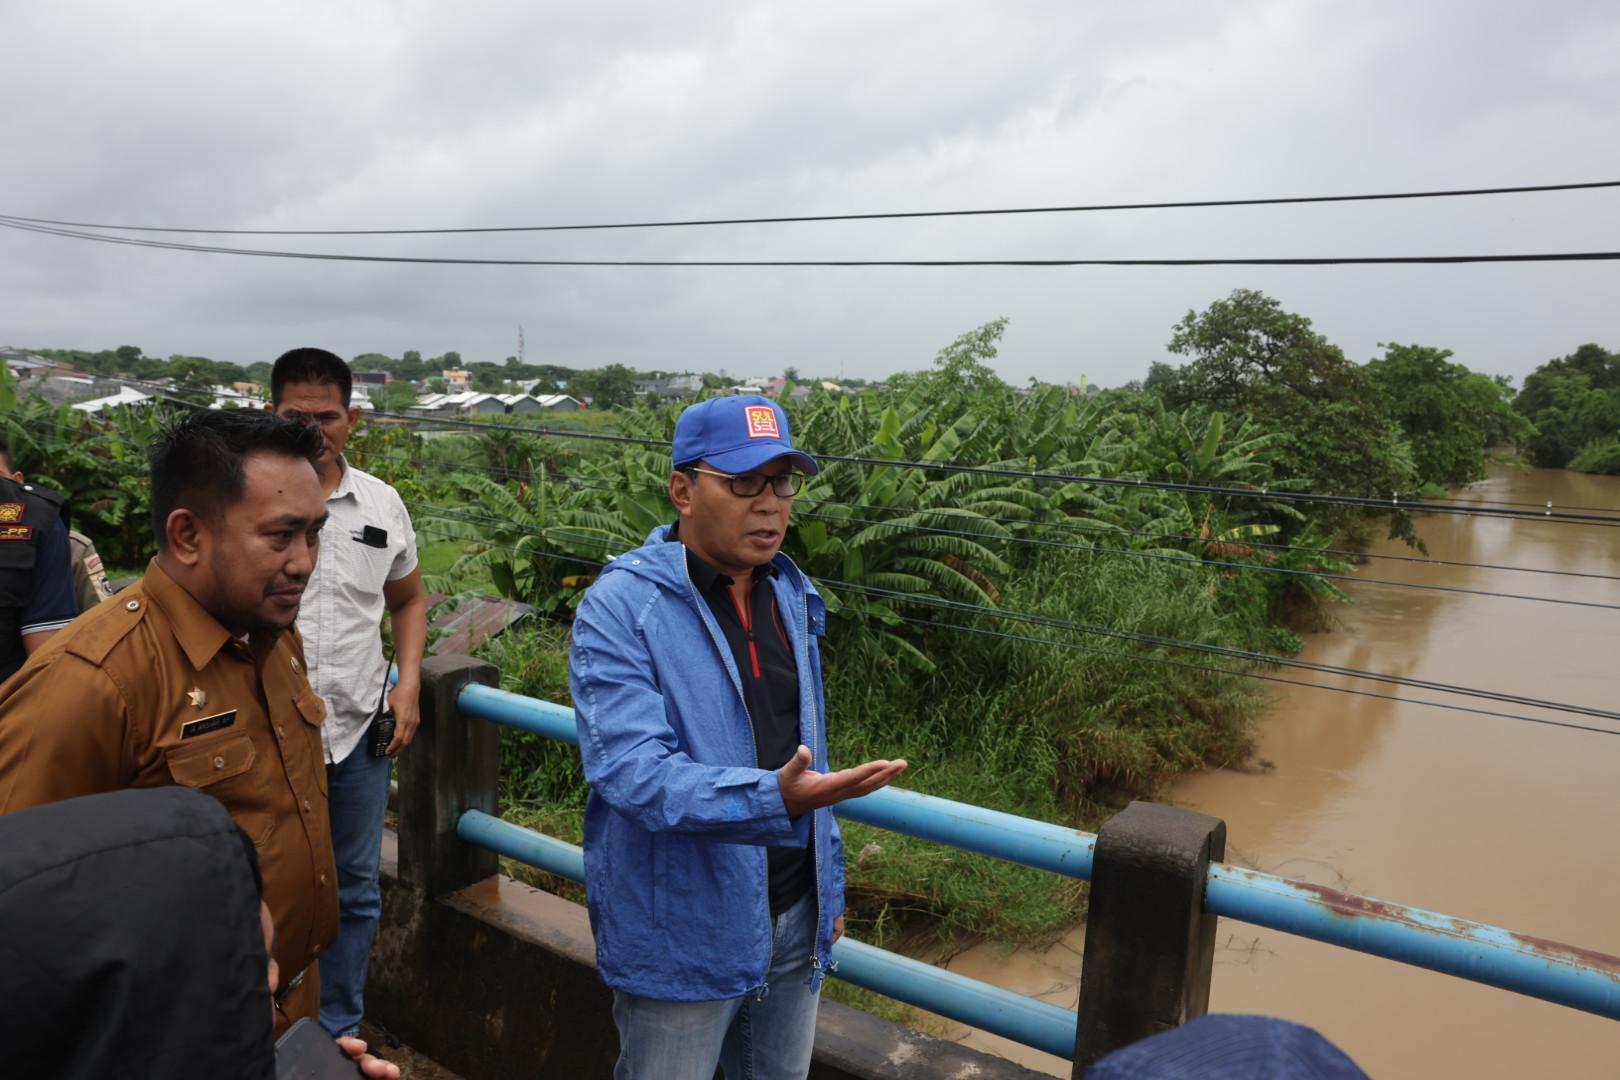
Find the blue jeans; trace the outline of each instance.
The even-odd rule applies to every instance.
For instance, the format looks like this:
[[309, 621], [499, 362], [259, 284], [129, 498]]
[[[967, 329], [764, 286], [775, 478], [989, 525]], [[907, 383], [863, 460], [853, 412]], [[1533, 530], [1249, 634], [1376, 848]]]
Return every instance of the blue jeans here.
[[356, 1035], [360, 1024], [369, 955], [381, 909], [379, 879], [381, 844], [388, 797], [391, 759], [369, 756], [364, 739], [342, 762], [327, 765], [330, 825], [338, 879], [339, 929], [336, 941], [320, 958], [320, 1024], [331, 1036]]
[[675, 1002], [650, 999], [615, 991], [613, 1013], [622, 1046], [614, 1072], [615, 1080], [712, 1080], [718, 1063], [727, 1080], [803, 1080], [808, 1075], [815, 1034], [820, 980], [812, 965], [817, 909], [814, 890], [773, 920], [771, 961], [763, 993], [721, 1001]]

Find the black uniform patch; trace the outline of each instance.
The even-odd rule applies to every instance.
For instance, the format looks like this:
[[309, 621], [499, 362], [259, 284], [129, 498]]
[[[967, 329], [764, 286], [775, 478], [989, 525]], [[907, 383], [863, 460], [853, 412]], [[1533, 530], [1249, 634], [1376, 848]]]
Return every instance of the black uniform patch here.
[[182, 725], [181, 739], [185, 739], [213, 732], [234, 725], [238, 711], [233, 709], [210, 716], [187, 722]]
[[32, 539], [34, 534], [33, 525], [7, 525], [0, 525], [0, 540], [27, 541]]

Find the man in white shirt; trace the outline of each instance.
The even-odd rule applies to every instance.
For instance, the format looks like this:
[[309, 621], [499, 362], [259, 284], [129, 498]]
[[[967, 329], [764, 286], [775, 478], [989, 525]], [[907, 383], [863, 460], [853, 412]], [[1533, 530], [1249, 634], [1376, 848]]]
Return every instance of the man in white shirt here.
[[[298, 619], [310, 684], [327, 704], [322, 734], [327, 766], [330, 822], [339, 886], [340, 926], [337, 940], [321, 959], [321, 1024], [334, 1037], [356, 1035], [362, 1015], [367, 963], [380, 909], [378, 874], [391, 759], [408, 746], [417, 727], [421, 664], [426, 638], [426, 607], [412, 524], [399, 494], [386, 483], [347, 464], [341, 454], [361, 412], [351, 404], [352, 376], [347, 364], [325, 349], [301, 348], [284, 353], [272, 367], [272, 412], [319, 428], [323, 440], [319, 458], [328, 513], [317, 564], [306, 589]], [[380, 627], [383, 611], [388, 611], [400, 679], [390, 692]]]

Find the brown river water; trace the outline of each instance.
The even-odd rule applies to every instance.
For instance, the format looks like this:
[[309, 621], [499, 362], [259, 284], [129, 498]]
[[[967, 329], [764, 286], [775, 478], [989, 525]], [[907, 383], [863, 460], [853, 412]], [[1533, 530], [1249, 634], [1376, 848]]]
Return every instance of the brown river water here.
[[[1178, 781], [1163, 799], [1225, 819], [1228, 826], [1227, 860], [1286, 876], [1458, 916], [1620, 956], [1620, 738], [1307, 688], [1277, 686], [1259, 729], [1254, 770], [1210, 770]], [[1218, 928], [1211, 1010], [1278, 1015], [1319, 1029], [1375, 1077], [1620, 1077], [1620, 1022], [1223, 918]], [[1357, 583], [1333, 630], [1307, 636], [1303, 657], [1320, 662], [1608, 709], [1620, 709], [1620, 611]], [[1620, 529], [1563, 523], [1432, 514], [1419, 521], [1432, 558], [1620, 575]], [[1049, 950], [1012, 952], [985, 944], [951, 960], [951, 969], [1073, 1008], [1084, 932], [1078, 928]], [[1620, 604], [1620, 582], [1374, 560], [1358, 571], [1368, 577]], [[1494, 468], [1488, 480], [1454, 496], [1455, 501], [1504, 500], [1620, 510], [1620, 478]], [[1065, 1077], [1069, 1063], [942, 1020], [942, 1033]], [[1603, 725], [1605, 721], [1446, 696], [1482, 708]], [[1384, 541], [1373, 553], [1413, 554], [1403, 543]], [[1440, 697], [1430, 692], [1400, 689], [1404, 697]]]

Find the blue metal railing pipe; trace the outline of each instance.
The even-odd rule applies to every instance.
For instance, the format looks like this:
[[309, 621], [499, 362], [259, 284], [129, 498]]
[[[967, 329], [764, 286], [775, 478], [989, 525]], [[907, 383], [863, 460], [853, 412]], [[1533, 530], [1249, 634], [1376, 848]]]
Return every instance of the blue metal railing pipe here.
[[[1077, 1017], [1074, 1012], [854, 940], [846, 935], [832, 948], [833, 974], [850, 983], [1068, 1059], [1073, 1057]], [[457, 835], [465, 842], [489, 849], [530, 866], [584, 883], [583, 849], [472, 809], [458, 818]]]
[[[1620, 1020], [1620, 959], [1466, 920], [1316, 886], [1226, 864], [1210, 866], [1204, 907], [1212, 913], [1513, 991]], [[1095, 841], [1094, 835], [958, 802], [890, 787], [834, 807], [841, 817], [1073, 877], [1091, 878]], [[463, 690], [459, 706], [469, 715], [577, 745], [573, 709], [477, 685]]]
[[1206, 884], [1205, 909], [1212, 913], [1502, 988], [1620, 1020], [1620, 958], [1582, 950], [1472, 921], [1286, 879], [1225, 864], [1213, 864]]
[[[1071, 877], [1090, 879], [1095, 841], [1094, 835], [989, 809], [892, 787], [835, 806], [835, 812], [841, 817]], [[473, 683], [463, 690], [458, 706], [467, 715], [578, 745], [573, 709]]]
[[583, 848], [511, 823], [480, 811], [468, 810], [457, 821], [457, 835], [464, 842], [493, 851], [533, 867], [584, 884]]

